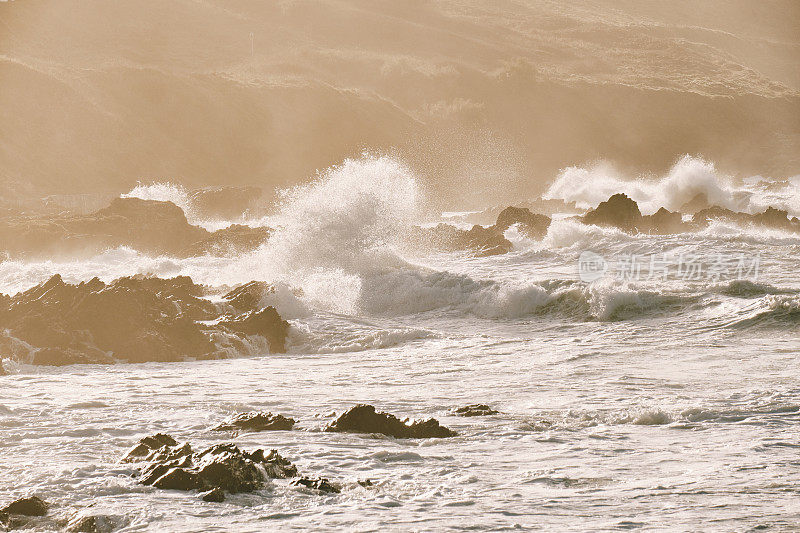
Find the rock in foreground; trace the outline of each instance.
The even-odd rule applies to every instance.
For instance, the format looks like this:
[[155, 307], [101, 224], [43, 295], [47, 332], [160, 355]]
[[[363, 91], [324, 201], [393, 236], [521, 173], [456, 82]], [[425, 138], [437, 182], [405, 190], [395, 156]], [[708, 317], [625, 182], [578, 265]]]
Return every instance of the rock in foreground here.
[[[148, 464], [141, 470], [140, 483], [165, 490], [199, 491], [204, 501], [221, 501], [222, 492], [234, 493], [251, 492], [263, 487], [265, 479], [291, 478], [297, 476], [297, 469], [291, 462], [283, 457], [275, 449], [267, 454], [260, 448], [252, 453], [241, 450], [233, 444], [217, 444], [199, 452], [194, 452], [189, 444], [176, 445], [164, 445], [151, 451], [147, 456], [139, 459], [128, 454], [122, 461], [129, 461], [138, 459]], [[165, 440], [156, 436], [140, 440], [140, 445], [147, 445]]]
[[361, 404], [354, 407], [344, 413], [324, 430], [330, 432], [364, 433], [371, 434], [381, 434], [397, 438], [438, 438], [451, 437], [457, 434], [453, 431], [440, 425], [438, 421], [432, 418], [425, 421], [416, 422], [409, 424], [390, 414], [376, 411], [374, 406]]
[[4, 528], [14, 529], [18, 527], [25, 527], [30, 517], [40, 517], [46, 515], [49, 507], [47, 503], [37, 496], [32, 496], [18, 499], [0, 509], [0, 525]]
[[233, 416], [214, 428], [215, 431], [251, 432], [268, 431], [286, 431], [291, 430], [296, 420], [279, 414], [275, 415], [271, 413], [248, 412], [250, 413], [241, 413]]

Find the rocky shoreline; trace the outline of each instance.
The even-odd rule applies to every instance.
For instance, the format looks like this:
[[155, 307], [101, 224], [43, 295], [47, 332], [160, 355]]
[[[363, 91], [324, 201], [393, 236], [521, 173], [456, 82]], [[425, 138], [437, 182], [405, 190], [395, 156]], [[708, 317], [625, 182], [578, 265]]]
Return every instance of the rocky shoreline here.
[[[223, 503], [232, 495], [263, 490], [271, 480], [286, 480], [288, 484], [310, 495], [335, 495], [357, 487], [370, 488], [377, 484], [371, 479], [359, 479], [352, 483], [330, 480], [325, 477], [301, 473], [297, 466], [277, 450], [256, 449], [248, 451], [231, 442], [216, 443], [197, 451], [187, 442], [181, 442], [166, 433], [157, 433], [140, 439], [118, 462], [122, 465], [133, 465], [132, 481], [158, 490], [188, 492], [207, 503]], [[90, 514], [61, 509], [62, 513], [75, 513], [69, 518], [54, 518], [49, 514], [58, 506], [35, 495], [29, 495], [10, 502], [0, 509], [0, 528], [7, 530], [42, 527], [50, 529], [57, 528], [72, 532], [110, 532], [124, 526], [119, 517]], [[403, 439], [447, 438], [457, 436], [455, 432], [443, 426], [435, 419], [413, 422], [407, 419], [403, 420], [392, 414], [377, 411], [373, 405], [359, 404], [346, 411], [327, 426], [322, 433], [351, 433]], [[251, 412], [234, 414], [211, 430], [293, 431], [294, 420], [279, 414]], [[464, 416], [488, 416], [498, 412], [485, 405], [480, 404], [454, 408], [449, 413]]]

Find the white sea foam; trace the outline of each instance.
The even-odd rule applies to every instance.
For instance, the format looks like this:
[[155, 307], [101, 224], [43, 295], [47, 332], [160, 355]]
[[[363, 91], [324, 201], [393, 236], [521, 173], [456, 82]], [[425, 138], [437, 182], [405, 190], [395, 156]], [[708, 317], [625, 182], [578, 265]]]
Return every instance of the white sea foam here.
[[683, 155], [666, 174], [660, 177], [647, 176], [629, 177], [616, 170], [611, 164], [602, 162], [590, 167], [568, 167], [561, 172], [542, 197], [572, 201], [582, 208], [593, 208], [616, 193], [623, 192], [636, 201], [644, 214], [652, 213], [662, 207], [675, 211], [699, 194], [706, 194], [709, 204], [752, 213], [760, 212], [770, 206], [786, 209], [793, 215], [800, 214], [800, 177], [794, 177], [781, 184], [763, 185], [760, 176], [748, 179], [738, 186], [734, 178], [719, 171], [714, 163], [700, 158]]

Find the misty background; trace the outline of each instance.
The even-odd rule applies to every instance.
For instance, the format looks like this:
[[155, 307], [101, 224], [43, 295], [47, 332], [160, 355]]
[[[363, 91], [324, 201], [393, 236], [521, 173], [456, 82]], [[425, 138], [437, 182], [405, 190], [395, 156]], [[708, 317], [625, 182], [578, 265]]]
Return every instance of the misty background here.
[[172, 181], [191, 187], [218, 185], [257, 185], [266, 189], [289, 186], [362, 151], [396, 154], [412, 167], [443, 206], [463, 209], [540, 195], [562, 167], [606, 160], [632, 175], [664, 172], [684, 153], [705, 157], [726, 173], [780, 178], [800, 174], [800, 4], [794, 1], [649, 1], [601, 0], [565, 3], [545, 0], [484, 2], [465, 0], [193, 1], [18, 1], [0, 2], [0, 199], [10, 203], [51, 194], [119, 194], [141, 181]]

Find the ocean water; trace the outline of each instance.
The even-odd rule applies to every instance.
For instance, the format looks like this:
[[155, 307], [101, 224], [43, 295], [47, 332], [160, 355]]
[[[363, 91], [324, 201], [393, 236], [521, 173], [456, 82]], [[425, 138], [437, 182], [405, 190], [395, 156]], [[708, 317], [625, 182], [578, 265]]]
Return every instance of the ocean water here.
[[[402, 243], [408, 225], [430, 220], [430, 208], [415, 176], [400, 161], [368, 156], [325, 171], [310, 183], [285, 192], [276, 215], [251, 222], [277, 228], [269, 243], [244, 257], [152, 258], [122, 247], [81, 261], [0, 262], [0, 292], [14, 293], [60, 272], [67, 281], [141, 273], [163, 276], [189, 275], [197, 282], [221, 289], [255, 279], [273, 282], [278, 288], [269, 300], [292, 325], [287, 354], [259, 354], [226, 360], [51, 368], [6, 361], [12, 375], [0, 378], [0, 493], [5, 499], [34, 492], [52, 503], [56, 519], [80, 513], [111, 515], [121, 531], [408, 530], [709, 530], [794, 529], [800, 524], [800, 391], [796, 365], [800, 344], [800, 235], [715, 223], [702, 232], [669, 236], [630, 235], [557, 217], [542, 241], [527, 240], [513, 227], [506, 233], [515, 250], [505, 255], [477, 259], [461, 253], [424, 254]], [[245, 434], [232, 439], [242, 448], [275, 447], [304, 473], [343, 483], [342, 494], [318, 495], [277, 480], [258, 493], [232, 495], [223, 504], [203, 503], [194, 494], [159, 490], [136, 484], [133, 467], [117, 461], [142, 436], [164, 431], [197, 447], [230, 439], [209, 430], [229, 414], [249, 410], [275, 411], [299, 420], [294, 431]], [[624, 180], [605, 169], [567, 169], [547, 194], [591, 206], [609, 196], [576, 187], [588, 178], [605, 187], [628, 190], [644, 206], [674, 208], [701, 190], [718, 203], [751, 211], [768, 204], [796, 207], [796, 180], [768, 188], [759, 178], [732, 185], [710, 162], [683, 158], [668, 175], [648, 182]], [[359, 402], [403, 417], [436, 419], [459, 433], [458, 437], [417, 441], [321, 432], [334, 415]], [[488, 403], [501, 415], [460, 419], [448, 411], [469, 403]], [[142, 186], [129, 194], [188, 199], [175, 186]], [[362, 488], [356, 481], [369, 478], [375, 486]]]

